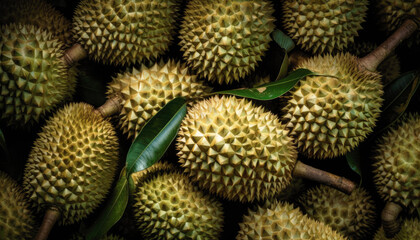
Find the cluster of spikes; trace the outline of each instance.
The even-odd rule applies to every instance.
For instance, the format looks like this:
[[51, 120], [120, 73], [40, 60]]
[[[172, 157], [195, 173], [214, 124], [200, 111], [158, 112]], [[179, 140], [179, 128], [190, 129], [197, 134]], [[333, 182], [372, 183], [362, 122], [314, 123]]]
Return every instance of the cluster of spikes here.
[[390, 238], [386, 237], [385, 233], [383, 229], [384, 228], [380, 228], [374, 237], [374, 240], [416, 240], [420, 239], [420, 221], [417, 219], [408, 219], [403, 222], [403, 223], [400, 231], [394, 237]]

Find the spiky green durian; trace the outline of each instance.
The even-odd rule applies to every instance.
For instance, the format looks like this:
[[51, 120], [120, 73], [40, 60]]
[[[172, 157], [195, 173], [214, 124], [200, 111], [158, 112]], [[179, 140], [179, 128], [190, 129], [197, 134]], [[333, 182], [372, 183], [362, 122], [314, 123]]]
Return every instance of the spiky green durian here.
[[190, 181], [185, 175], [175, 172], [164, 172], [159, 174], [151, 176], [136, 188], [134, 208], [136, 221], [143, 236], [148, 239], [218, 239], [221, 233], [223, 222], [223, 212], [222, 205], [217, 201], [209, 196], [205, 195], [195, 186]]
[[50, 205], [58, 207], [61, 211], [60, 223], [65, 225], [74, 223], [84, 218], [89, 214], [101, 203], [111, 186], [118, 162], [118, 139], [112, 125], [99, 114], [95, 112], [93, 107], [84, 103], [71, 103], [58, 111], [55, 115], [48, 120], [35, 142], [25, 167], [24, 180], [24, 187], [27, 194], [33, 202], [39, 212]]
[[34, 217], [30, 209], [30, 204], [26, 199], [20, 187], [17, 183], [4, 173], [0, 171], [0, 239], [8, 240], [21, 239], [32, 239], [35, 234], [34, 228], [35, 222]]
[[291, 181], [292, 173], [297, 157], [297, 152], [294, 147], [292, 138], [288, 136], [289, 131], [281, 124], [276, 116], [260, 107], [255, 107], [252, 102], [245, 99], [239, 99], [235, 97], [216, 96], [206, 100], [200, 101], [191, 108], [182, 123], [177, 141], [177, 146], [179, 161], [190, 177], [202, 187], [218, 195], [231, 200], [250, 201], [263, 199], [284, 189]]
[[383, 136], [376, 149], [375, 163], [373, 164], [374, 182], [381, 198], [387, 202], [393, 202], [405, 207], [410, 213], [420, 207], [420, 143], [420, 115], [416, 113], [406, 115]]
[[395, 236], [391, 238], [387, 238], [384, 231], [382, 227], [378, 230], [374, 238], [374, 240], [416, 240], [420, 239], [420, 221], [417, 219], [413, 219], [411, 220], [405, 220], [403, 224], [402, 225], [401, 230]]
[[184, 59], [188, 62], [189, 66], [195, 70], [202, 76], [213, 82], [224, 83], [230, 83], [234, 81], [238, 81], [255, 69], [269, 47], [269, 43], [271, 40], [270, 34], [274, 29], [274, 18], [271, 16], [274, 11], [272, 4], [265, 0], [192, 0], [188, 3], [180, 34], [180, 45], [183, 52]]
[[310, 157], [323, 159], [335, 157], [345, 154], [355, 147], [371, 133], [379, 116], [383, 93], [380, 75], [372, 72], [359, 70], [357, 58], [349, 54], [341, 54], [334, 56], [328, 55], [311, 58], [299, 64], [297, 68], [305, 68], [317, 73], [329, 76], [309, 76], [302, 79], [292, 91], [287, 106], [283, 109], [287, 112], [284, 117], [292, 133], [296, 139], [298, 147], [304, 154]]
[[122, 109], [120, 113], [120, 117], [119, 124], [124, 133], [131, 137], [136, 137], [146, 122], [153, 116], [167, 103], [177, 97], [185, 97], [189, 98], [198, 97], [203, 94], [211, 91], [211, 88], [204, 85], [193, 75], [189, 74], [187, 67], [183, 64], [171, 60], [165, 63], [161, 62], [155, 64], [149, 68], [143, 65], [139, 71], [135, 68], [130, 72], [126, 72], [115, 77], [108, 87], [108, 96], [111, 97], [115, 94], [119, 94], [122, 98]]
[[375, 202], [365, 189], [357, 188], [349, 195], [327, 186], [322, 185], [309, 190], [299, 198], [299, 202], [309, 217], [329, 225], [333, 229], [352, 239], [366, 239], [371, 233], [375, 226], [376, 214]]
[[342, 240], [347, 239], [331, 229], [331, 227], [312, 219], [301, 213], [298, 209], [287, 203], [273, 201], [272, 203], [268, 203], [263, 207], [259, 206], [256, 211], [249, 210], [248, 214], [244, 216], [242, 223], [240, 223], [240, 229], [236, 239], [239, 240], [253, 240], [257, 239], [264, 240], [270, 240], [274, 239], [283, 240], [301, 240], [305, 239], [316, 240]]
[[334, 51], [341, 51], [354, 41], [354, 37], [358, 36], [358, 31], [362, 29], [361, 25], [365, 20], [368, 2], [367, 0], [296, 0], [282, 0], [283, 14], [283, 24], [289, 35], [301, 47], [305, 50], [316, 54], [323, 53], [330, 53]]
[[[112, 235], [106, 235], [102, 237], [99, 239], [97, 240], [123, 240], [125, 239], [119, 236], [115, 235], [110, 234]], [[70, 240], [85, 240], [86, 238], [82, 235], [77, 235], [73, 236]]]
[[133, 173], [131, 176], [133, 179], [134, 185], [136, 185], [136, 186], [140, 184], [149, 178], [150, 178], [151, 175], [166, 172], [172, 172], [176, 171], [176, 170], [175, 166], [169, 163], [163, 162], [157, 162], [151, 166], [141, 171]]
[[46, 31], [31, 25], [9, 24], [0, 27], [1, 34], [0, 47], [0, 119], [5, 120], [8, 125], [19, 126], [28, 126], [38, 122], [44, 115], [69, 98], [75, 90], [76, 81], [75, 76], [69, 76], [68, 68], [61, 58], [63, 55], [63, 44]]
[[129, 64], [138, 63], [146, 59], [151, 59], [157, 57], [167, 50], [170, 43], [173, 37], [176, 24], [175, 23], [179, 6], [179, 0], [146, 0], [142, 1], [130, 0], [112, 0], [108, 1], [96, 0], [82, 0], [76, 9], [73, 19], [73, 29], [75, 38], [83, 47], [91, 58], [109, 64], [124, 65]]

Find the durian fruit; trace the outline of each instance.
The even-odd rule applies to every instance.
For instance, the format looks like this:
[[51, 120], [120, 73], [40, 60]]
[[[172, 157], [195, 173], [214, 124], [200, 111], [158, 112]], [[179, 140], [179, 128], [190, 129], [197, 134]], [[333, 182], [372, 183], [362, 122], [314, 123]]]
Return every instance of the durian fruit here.
[[118, 74], [109, 85], [107, 93], [109, 98], [118, 93], [122, 99], [122, 109], [120, 113], [120, 117], [119, 124], [123, 132], [127, 134], [129, 138], [137, 136], [144, 124], [162, 108], [168, 102], [177, 97], [185, 97], [189, 98], [198, 97], [203, 94], [211, 92], [211, 88], [206, 86], [193, 75], [189, 74], [187, 67], [179, 62], [171, 60], [165, 63], [163, 62], [157, 63], [149, 68], [143, 65], [139, 70], [135, 68], [130, 72], [126, 72], [122, 74]]
[[152, 59], [157, 57], [167, 50], [169, 45], [173, 38], [177, 19], [179, 4], [179, 0], [147, 0], [143, 1], [127, 0], [113, 0], [109, 1], [95, 0], [82, 0], [76, 9], [73, 18], [73, 30], [76, 41], [81, 44], [91, 58], [108, 64], [123, 65], [138, 63], [146, 59]]
[[[123, 240], [125, 239], [119, 236], [115, 235], [110, 234], [112, 235], [106, 235], [98, 239], [99, 240]], [[69, 240], [85, 240], [85, 237], [82, 235], [75, 235]]]
[[294, 240], [292, 239], [300, 240], [304, 239], [317, 240], [342, 240], [347, 239], [326, 225], [310, 218], [303, 214], [291, 204], [274, 201], [270, 203], [266, 203], [263, 207], [259, 206], [256, 211], [249, 210], [248, 214], [244, 216], [242, 223], [240, 223], [240, 229], [236, 239], [239, 240], [252, 240], [256, 239], [265, 240]]
[[404, 207], [411, 213], [420, 207], [420, 143], [420, 115], [417, 113], [404, 115], [399, 122], [390, 129], [381, 139], [376, 149], [376, 154], [374, 158], [375, 162], [373, 165], [374, 183], [381, 198], [387, 202], [393, 202]]
[[299, 203], [309, 217], [329, 225], [333, 229], [352, 239], [367, 239], [375, 227], [376, 214], [375, 203], [367, 191], [361, 188], [358, 188], [349, 195], [343, 193], [328, 186], [322, 185], [309, 190], [299, 198]]
[[270, 34], [274, 29], [273, 6], [269, 1], [263, 0], [192, 0], [188, 3], [180, 33], [180, 44], [184, 59], [188, 62], [189, 66], [198, 72], [200, 76], [203, 76], [212, 82], [225, 83], [229, 84], [234, 81], [238, 81], [253, 71], [261, 60], [269, 46], [271, 39]]
[[67, 67], [61, 58], [63, 57], [63, 44], [46, 31], [32, 25], [10, 24], [0, 26], [1, 35], [0, 46], [0, 119], [4, 120], [8, 125], [19, 126], [29, 126], [38, 122], [47, 113], [51, 111], [59, 104], [70, 98], [75, 89], [76, 79], [74, 75], [70, 75]]
[[136, 186], [147, 180], [151, 175], [166, 172], [171, 172], [176, 171], [175, 166], [169, 163], [163, 162], [157, 162], [151, 166], [141, 171], [133, 173], [131, 176], [133, 178], [133, 182], [135, 186]]
[[324, 1], [318, 0], [282, 0], [283, 16], [283, 25], [289, 36], [303, 49], [315, 54], [336, 52], [341, 51], [354, 42], [354, 37], [358, 36], [358, 31], [362, 29], [361, 25], [365, 20], [368, 2], [367, 0], [328, 0]]
[[195, 186], [189, 181], [188, 176], [176, 172], [164, 172], [153, 176], [153, 174], [137, 186], [134, 198], [134, 209], [136, 221], [140, 231], [145, 239], [219, 239], [222, 230], [223, 220], [223, 212], [222, 205], [217, 201], [211, 197], [204, 194]]
[[299, 64], [297, 68], [305, 68], [317, 73], [329, 76], [310, 76], [303, 78], [292, 91], [287, 106], [283, 109], [287, 112], [284, 116], [287, 126], [295, 137], [299, 150], [307, 156], [320, 159], [337, 157], [346, 153], [353, 149], [371, 133], [379, 116], [383, 91], [379, 73], [359, 70], [357, 58], [347, 53], [334, 56], [329, 55], [313, 57]]
[[261, 107], [255, 107], [252, 102], [245, 99], [239, 99], [235, 97], [216, 96], [209, 99], [198, 102], [191, 108], [181, 124], [176, 146], [181, 165], [191, 178], [198, 183], [200, 187], [207, 189], [211, 192], [230, 200], [238, 200], [244, 202], [263, 199], [283, 190], [290, 182], [297, 157], [297, 153], [292, 138], [288, 136], [288, 132], [275, 115], [266, 111]]
[[24, 173], [24, 188], [27, 194], [33, 202], [38, 211], [53, 206], [59, 208], [61, 213], [60, 223], [64, 225], [72, 224], [86, 217], [103, 201], [112, 183], [118, 162], [118, 139], [112, 125], [99, 114], [95, 112], [93, 107], [84, 103], [71, 103], [62, 108], [49, 119], [36, 140], [29, 156]]
[[35, 234], [34, 228], [35, 222], [34, 217], [30, 209], [30, 204], [26, 199], [20, 187], [17, 183], [4, 173], [0, 171], [0, 239], [6, 240], [25, 239], [32, 239]]
[[384, 228], [380, 228], [377, 232], [374, 238], [374, 240], [416, 240], [420, 239], [420, 221], [417, 219], [412, 219], [410, 220], [405, 220], [403, 224], [402, 225], [400, 232], [392, 238], [387, 238], [383, 229]]

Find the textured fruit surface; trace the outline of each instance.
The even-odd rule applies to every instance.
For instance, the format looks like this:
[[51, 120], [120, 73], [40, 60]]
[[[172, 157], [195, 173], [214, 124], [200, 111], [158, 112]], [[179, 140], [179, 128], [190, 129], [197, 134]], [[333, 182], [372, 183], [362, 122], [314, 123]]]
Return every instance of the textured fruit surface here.
[[142, 182], [143, 182], [152, 176], [152, 175], [167, 172], [172, 172], [176, 171], [176, 170], [175, 166], [169, 163], [163, 162], [157, 162], [151, 166], [141, 171], [133, 173], [131, 176], [133, 179], [134, 185], [136, 185], [136, 186]]
[[333, 229], [352, 239], [367, 239], [375, 227], [376, 214], [375, 203], [367, 191], [360, 188], [355, 189], [350, 195], [348, 195], [330, 187], [322, 185], [309, 190], [301, 196], [299, 202], [309, 217], [329, 225]]
[[268, 203], [263, 207], [258, 207], [256, 211], [250, 210], [247, 215], [244, 216], [243, 221], [240, 225], [240, 229], [236, 239], [239, 240], [253, 240], [257, 239], [264, 240], [294, 240], [292, 239], [301, 240], [305, 239], [316, 240], [337, 240], [346, 239], [338, 233], [333, 230], [328, 226], [315, 220], [311, 219], [304, 215], [296, 208], [289, 204], [275, 201], [270, 204]]
[[292, 138], [288, 136], [288, 132], [276, 116], [260, 107], [255, 107], [251, 101], [234, 97], [220, 97], [216, 96], [199, 102], [191, 108], [181, 124], [177, 145], [179, 160], [182, 166], [192, 179], [202, 187], [218, 195], [231, 200], [250, 201], [263, 199], [284, 189], [291, 181], [292, 173], [297, 157], [297, 153], [293, 144]]
[[170, 43], [174, 36], [175, 24], [178, 8], [178, 0], [146, 0], [142, 1], [132, 0], [111, 0], [107, 1], [97, 0], [82, 0], [76, 9], [73, 19], [73, 29], [76, 41], [81, 44], [91, 58], [109, 64], [121, 65], [138, 63], [146, 59], [151, 59], [157, 57], [167, 50]]
[[377, 147], [375, 161], [373, 165], [374, 181], [381, 198], [388, 202], [394, 202], [406, 207], [408, 211], [412, 212], [420, 207], [420, 118], [420, 114], [407, 114], [383, 136]]
[[420, 239], [420, 224], [419, 220], [415, 219], [411, 220], [405, 220], [403, 224], [402, 225], [400, 232], [397, 234], [392, 238], [386, 238], [385, 233], [382, 227], [379, 229], [374, 238], [374, 240], [416, 240]]
[[358, 31], [362, 29], [361, 25], [364, 21], [366, 15], [368, 0], [283, 0], [283, 24], [289, 35], [294, 40], [305, 50], [315, 53], [330, 53], [334, 51], [341, 51], [354, 42], [354, 37], [358, 36]]
[[0, 47], [0, 119], [4, 120], [8, 125], [19, 126], [28, 126], [38, 122], [42, 117], [71, 96], [74, 91], [76, 83], [75, 77], [69, 77], [69, 72], [65, 64], [61, 59], [63, 55], [62, 43], [52, 37], [52, 35], [46, 31], [31, 25], [9, 24], [0, 27], [1, 34]]
[[25, 198], [20, 186], [13, 180], [4, 173], [0, 171], [0, 239], [10, 240], [15, 239], [32, 239], [35, 233], [34, 229], [35, 225], [34, 217], [30, 209], [29, 202]]
[[179, 173], [174, 172], [160, 174], [151, 177], [137, 187], [134, 199], [134, 210], [137, 223], [145, 239], [218, 239], [222, 231], [223, 217], [223, 212], [222, 205], [214, 199], [203, 194], [198, 188], [194, 186], [186, 176]]
[[94, 210], [102, 201], [111, 186], [118, 162], [118, 139], [112, 125], [95, 112], [93, 107], [84, 103], [73, 103], [67, 105], [48, 120], [35, 142], [26, 165], [24, 176], [24, 185], [26, 193], [30, 197], [38, 211], [44, 210], [50, 205], [54, 205], [60, 208], [61, 212], [60, 223], [65, 225], [74, 223], [84, 218]]
[[161, 62], [155, 64], [149, 68], [143, 65], [139, 70], [133, 68], [132, 72], [127, 72], [120, 74], [109, 84], [107, 93], [110, 98], [115, 94], [119, 94], [123, 98], [122, 109], [120, 113], [119, 124], [123, 131], [129, 137], [136, 137], [145, 123], [161, 109], [168, 102], [177, 97], [185, 97], [187, 98], [198, 97], [203, 94], [211, 91], [211, 88], [204, 85], [195, 76], [188, 73], [187, 67], [183, 64], [171, 60], [165, 63]]
[[301, 63], [297, 68], [305, 68], [317, 73], [329, 76], [312, 76], [302, 79], [291, 92], [291, 96], [285, 109], [287, 113], [284, 117], [288, 123], [287, 125], [295, 136], [299, 149], [307, 156], [320, 159], [336, 157], [345, 154], [358, 145], [371, 132], [379, 116], [383, 91], [379, 74], [366, 71], [359, 71], [357, 58], [349, 54], [340, 54], [335, 56], [328, 55], [315, 57]]
[[269, 46], [271, 39], [270, 34], [274, 28], [274, 18], [271, 16], [274, 11], [272, 4], [264, 0], [192, 0], [188, 3], [180, 34], [181, 41], [180, 44], [184, 58], [190, 66], [202, 76], [213, 82], [224, 83], [230, 83], [244, 77], [256, 68]]

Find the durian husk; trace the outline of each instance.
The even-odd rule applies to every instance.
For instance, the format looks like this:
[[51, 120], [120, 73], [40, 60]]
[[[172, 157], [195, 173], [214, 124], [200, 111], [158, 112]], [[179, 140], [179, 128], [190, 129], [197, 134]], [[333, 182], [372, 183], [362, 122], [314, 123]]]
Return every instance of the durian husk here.
[[381, 111], [383, 88], [380, 75], [374, 72], [359, 70], [357, 58], [347, 53], [334, 56], [328, 55], [313, 57], [301, 63], [297, 68], [305, 68], [323, 75], [305, 77], [290, 91], [291, 95], [285, 108], [284, 120], [297, 142], [298, 150], [309, 157], [323, 159], [341, 156], [353, 149], [372, 132]]
[[297, 154], [292, 138], [288, 136], [289, 132], [276, 116], [260, 107], [255, 107], [251, 101], [234, 97], [217, 96], [198, 102], [188, 111], [187, 115], [182, 121], [176, 145], [181, 165], [193, 180], [201, 187], [226, 199], [245, 202], [264, 199], [284, 189], [290, 182], [292, 178], [292, 172], [297, 158]]
[[395, 236], [391, 238], [387, 238], [384, 231], [382, 227], [377, 231], [375, 235], [374, 240], [416, 240], [420, 239], [420, 221], [417, 219], [410, 219], [412, 220], [406, 219], [403, 223], [400, 231]]
[[382, 199], [387, 202], [393, 202], [405, 207], [408, 212], [413, 212], [420, 207], [420, 147], [419, 143], [420, 139], [420, 115], [416, 113], [405, 115], [383, 135], [376, 148], [376, 153], [374, 158], [375, 162], [373, 165], [374, 182], [378, 192]]
[[24, 186], [25, 192], [29, 196], [38, 212], [42, 211], [51, 206], [59, 208], [61, 213], [60, 224], [65, 225], [72, 224], [86, 218], [104, 199], [111, 186], [118, 162], [118, 139], [112, 125], [100, 115], [94, 112], [94, 108], [90, 105], [83, 103], [71, 103], [62, 108], [49, 119], [34, 143], [25, 167], [24, 178]]
[[328, 186], [322, 185], [309, 190], [299, 198], [299, 202], [308, 216], [312, 218], [328, 225], [333, 229], [352, 239], [357, 240], [367, 239], [375, 227], [376, 216], [377, 218], [375, 203], [367, 191], [361, 188], [357, 188], [349, 195], [343, 193]]
[[144, 183], [147, 179], [151, 178], [152, 175], [164, 173], [168, 172], [172, 172], [176, 171], [176, 169], [174, 165], [169, 163], [163, 162], [157, 162], [151, 166], [141, 171], [133, 173], [131, 176], [133, 178], [133, 182], [135, 186], [137, 186]]
[[239, 81], [254, 70], [262, 59], [268, 49], [271, 39], [270, 35], [274, 28], [273, 6], [269, 1], [263, 0], [192, 0], [188, 2], [180, 32], [180, 44], [184, 59], [192, 69], [196, 70], [198, 74], [212, 82], [224, 83], [229, 84], [235, 81]]
[[319, 240], [342, 240], [347, 239], [337, 232], [333, 230], [329, 226], [310, 218], [303, 214], [291, 204], [275, 201], [271, 202], [267, 202], [264, 207], [258, 206], [256, 211], [249, 210], [248, 214], [244, 216], [242, 223], [239, 224], [240, 228], [239, 232], [236, 238], [238, 240], [252, 240], [256, 239], [265, 240], [270, 240], [275, 239], [282, 240], [286, 239], [291, 240], [295, 239], [298, 240], [304, 239]]
[[32, 239], [35, 234], [34, 228], [36, 223], [32, 212], [30, 208], [30, 203], [25, 197], [21, 187], [12, 179], [6, 174], [0, 171], [0, 239], [10, 240], [17, 239]]
[[348, 1], [340, 0], [329, 0], [325, 1], [317, 0], [282, 0], [283, 18], [283, 25], [288, 34], [301, 48], [314, 54], [339, 52], [354, 42], [354, 38], [358, 35], [358, 31], [362, 29], [361, 25], [365, 20], [368, 2], [367, 0], [352, 0]]

